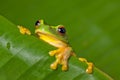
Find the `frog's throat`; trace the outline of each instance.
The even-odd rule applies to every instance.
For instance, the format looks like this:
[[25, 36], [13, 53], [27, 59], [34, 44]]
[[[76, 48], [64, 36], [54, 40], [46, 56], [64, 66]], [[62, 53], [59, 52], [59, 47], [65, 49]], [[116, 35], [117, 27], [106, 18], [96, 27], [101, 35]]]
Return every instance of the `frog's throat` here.
[[41, 32], [36, 32], [36, 33], [40, 39], [41, 39], [53, 46], [59, 48], [63, 47], [67, 47], [68, 46], [65, 42], [58, 39], [54, 36], [52, 35]]

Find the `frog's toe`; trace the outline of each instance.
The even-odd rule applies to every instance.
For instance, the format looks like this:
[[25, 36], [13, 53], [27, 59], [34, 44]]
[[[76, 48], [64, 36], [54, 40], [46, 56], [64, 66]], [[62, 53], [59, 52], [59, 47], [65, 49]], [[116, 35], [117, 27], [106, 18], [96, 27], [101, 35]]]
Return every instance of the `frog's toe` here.
[[50, 67], [50, 68], [54, 70], [58, 68], [57, 67], [58, 63], [55, 62], [51, 64]]
[[52, 69], [57, 69], [58, 64], [61, 62], [61, 56], [60, 55], [56, 55], [56, 61], [51, 64], [50, 67]]
[[50, 51], [49, 54], [51, 56], [53, 56], [57, 53], [54, 51]]
[[68, 65], [66, 64], [62, 66], [62, 71], [64, 71], [68, 70]]
[[51, 51], [49, 53], [50, 56], [54, 56], [56, 54], [61, 52], [62, 50], [62, 48], [59, 48], [59, 49]]

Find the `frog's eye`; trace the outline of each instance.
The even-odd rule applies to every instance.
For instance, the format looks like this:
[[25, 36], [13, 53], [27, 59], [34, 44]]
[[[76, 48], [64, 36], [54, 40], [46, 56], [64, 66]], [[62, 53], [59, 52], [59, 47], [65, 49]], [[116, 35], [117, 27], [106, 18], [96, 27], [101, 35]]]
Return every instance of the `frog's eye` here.
[[66, 31], [64, 27], [65, 26], [61, 26], [59, 27], [58, 28], [58, 32], [61, 34], [65, 34], [66, 32]]
[[40, 20], [38, 20], [37, 22], [36, 20], [35, 26], [39, 26], [40, 24]]

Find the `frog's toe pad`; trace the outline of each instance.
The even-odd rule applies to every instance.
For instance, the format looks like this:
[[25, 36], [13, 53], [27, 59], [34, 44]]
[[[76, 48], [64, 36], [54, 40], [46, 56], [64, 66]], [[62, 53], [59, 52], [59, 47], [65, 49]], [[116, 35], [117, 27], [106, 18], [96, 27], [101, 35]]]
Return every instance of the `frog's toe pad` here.
[[49, 54], [50, 56], [54, 56], [55, 54], [55, 52], [54, 51], [50, 51]]
[[62, 67], [62, 71], [64, 71], [68, 70], [68, 66], [67, 65], [63, 65]]
[[52, 63], [50, 66], [50, 68], [54, 70], [57, 69], [57, 64], [56, 63]]

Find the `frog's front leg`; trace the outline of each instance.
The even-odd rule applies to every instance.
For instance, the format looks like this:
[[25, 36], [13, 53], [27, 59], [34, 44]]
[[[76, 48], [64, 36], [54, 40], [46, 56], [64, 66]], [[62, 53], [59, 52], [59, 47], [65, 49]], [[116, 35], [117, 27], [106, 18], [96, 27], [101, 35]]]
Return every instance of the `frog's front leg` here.
[[18, 27], [21, 34], [24, 34], [31, 35], [31, 34], [30, 30], [22, 26], [18, 26], [20, 25], [16, 26]]
[[58, 65], [58, 64], [62, 65], [62, 70], [64, 71], [68, 69], [68, 60], [69, 58], [72, 54], [72, 48], [70, 47], [62, 47], [64, 48], [60, 48], [56, 50], [50, 51], [49, 53], [51, 56], [55, 55], [56, 59], [56, 61], [52, 63], [50, 67], [52, 68], [50, 69], [56, 69]]
[[56, 50], [50, 51], [49, 54], [50, 56], [54, 56], [55, 54], [59, 53], [65, 49], [63, 48], [59, 48]]

